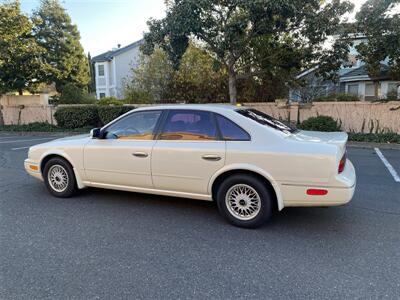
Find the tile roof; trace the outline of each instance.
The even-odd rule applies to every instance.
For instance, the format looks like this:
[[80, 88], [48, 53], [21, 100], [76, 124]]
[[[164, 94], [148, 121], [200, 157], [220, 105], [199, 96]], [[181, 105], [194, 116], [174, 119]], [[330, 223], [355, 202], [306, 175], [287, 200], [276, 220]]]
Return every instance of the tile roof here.
[[[341, 76], [341, 78], [353, 77], [358, 76], [368, 76], [368, 72], [365, 64], [362, 66], [356, 69], [350, 71]], [[389, 68], [388, 66], [384, 64], [380, 64], [380, 77], [387, 77]]]

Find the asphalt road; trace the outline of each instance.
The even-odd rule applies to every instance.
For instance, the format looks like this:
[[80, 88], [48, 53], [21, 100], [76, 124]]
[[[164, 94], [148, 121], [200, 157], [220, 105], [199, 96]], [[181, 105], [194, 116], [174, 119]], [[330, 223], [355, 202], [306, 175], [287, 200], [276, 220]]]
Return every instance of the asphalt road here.
[[[354, 199], [347, 206], [330, 208], [288, 208], [279, 213], [265, 226], [256, 230], [245, 230], [228, 225], [219, 215], [213, 203], [191, 200], [88, 188], [72, 199], [57, 199], [48, 194], [43, 184], [25, 173], [23, 165], [28, 146], [45, 141], [48, 136], [20, 136], [0, 134], [0, 299], [67, 299], [176, 298], [265, 298], [364, 299], [400, 299], [400, 183], [396, 182], [373, 149], [349, 149], [348, 153], [357, 170], [358, 184]], [[400, 150], [380, 150], [396, 170], [400, 175]]]

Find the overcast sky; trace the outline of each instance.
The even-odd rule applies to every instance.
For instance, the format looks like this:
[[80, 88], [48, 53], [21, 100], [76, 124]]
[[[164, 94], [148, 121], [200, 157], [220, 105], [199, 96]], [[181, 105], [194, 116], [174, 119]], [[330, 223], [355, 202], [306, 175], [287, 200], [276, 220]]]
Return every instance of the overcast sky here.
[[[143, 32], [147, 31], [146, 21], [151, 17], [157, 19], [162, 18], [165, 14], [165, 9], [164, 0], [61, 0], [62, 5], [66, 8], [73, 22], [77, 25], [81, 35], [81, 42], [86, 52], [90, 52], [92, 56], [94, 56], [111, 49], [119, 44], [124, 46], [142, 38]], [[40, 0], [21, 0], [22, 10], [29, 15], [39, 4]], [[357, 11], [365, 0], [351, 0], [355, 5], [355, 11]]]

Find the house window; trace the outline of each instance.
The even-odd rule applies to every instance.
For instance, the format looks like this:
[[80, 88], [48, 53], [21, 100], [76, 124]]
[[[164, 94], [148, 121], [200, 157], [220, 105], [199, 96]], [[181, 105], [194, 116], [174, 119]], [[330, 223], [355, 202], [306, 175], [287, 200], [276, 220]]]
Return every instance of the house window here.
[[99, 93], [99, 98], [101, 99], [106, 97], [106, 94], [104, 93]]
[[369, 83], [365, 85], [365, 96], [374, 96], [375, 94], [374, 84], [371, 84]]
[[349, 84], [348, 87], [348, 94], [358, 95], [358, 84]]
[[397, 88], [398, 84], [396, 83], [388, 83], [388, 93], [393, 93], [397, 92]]
[[104, 65], [98, 65], [98, 76], [104, 76], [105, 74]]

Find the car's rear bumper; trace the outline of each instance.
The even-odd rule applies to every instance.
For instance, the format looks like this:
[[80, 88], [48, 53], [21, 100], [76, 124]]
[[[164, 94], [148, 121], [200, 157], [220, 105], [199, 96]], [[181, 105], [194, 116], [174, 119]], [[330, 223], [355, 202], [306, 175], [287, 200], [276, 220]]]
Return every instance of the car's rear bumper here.
[[42, 173], [41, 175], [40, 167], [38, 163], [33, 161], [29, 159], [25, 159], [24, 164], [25, 170], [32, 176], [38, 179], [43, 180]]
[[[354, 194], [356, 186], [356, 176], [354, 167], [351, 162], [347, 160], [345, 169], [342, 174], [337, 176], [342, 186], [319, 186], [282, 184], [281, 186], [282, 196], [285, 207], [292, 206], [337, 206], [346, 204], [351, 200]], [[307, 189], [320, 189], [328, 191], [326, 195], [307, 195]]]

